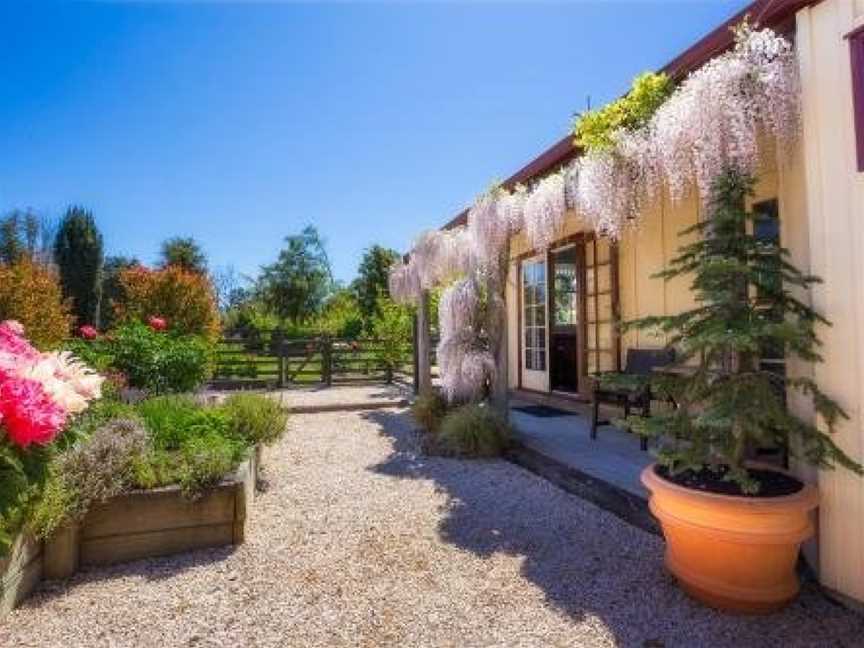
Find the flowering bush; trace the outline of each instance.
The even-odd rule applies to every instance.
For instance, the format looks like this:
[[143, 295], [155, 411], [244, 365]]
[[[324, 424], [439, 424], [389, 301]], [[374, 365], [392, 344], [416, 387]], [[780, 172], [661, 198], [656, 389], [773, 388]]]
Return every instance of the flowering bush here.
[[47, 474], [49, 455], [45, 448], [54, 442], [72, 417], [86, 410], [89, 403], [101, 395], [102, 378], [68, 352], [40, 352], [24, 336], [24, 327], [16, 321], [0, 322], [0, 555], [13, 541], [12, 535], [23, 522], [27, 512], [38, 499]]
[[133, 322], [117, 328], [109, 345], [112, 369], [123, 374], [131, 387], [142, 389], [155, 393], [194, 391], [208, 378], [212, 363], [213, 347], [205, 337], [193, 335], [181, 335], [176, 333], [160, 332], [144, 324]]
[[213, 287], [209, 278], [204, 274], [188, 271], [174, 265], [162, 269], [154, 270], [139, 266], [122, 271], [119, 276], [122, 298], [115, 306], [117, 317], [122, 322], [146, 322], [157, 330], [166, 330], [170, 324], [171, 330], [182, 335], [201, 335], [214, 342], [219, 335], [219, 316]]
[[0, 322], [0, 430], [10, 442], [23, 450], [32, 444], [45, 445], [53, 441], [66, 422], [67, 416], [83, 412], [91, 401], [101, 395], [102, 378], [68, 352], [39, 353], [23, 336], [23, 328], [17, 321]]
[[29, 338], [33, 343], [41, 348], [56, 348], [69, 336], [72, 322], [68, 304], [63, 298], [58, 278], [55, 272], [45, 266], [25, 258], [11, 264], [0, 264], [0, 321], [14, 319], [22, 323], [27, 330]]

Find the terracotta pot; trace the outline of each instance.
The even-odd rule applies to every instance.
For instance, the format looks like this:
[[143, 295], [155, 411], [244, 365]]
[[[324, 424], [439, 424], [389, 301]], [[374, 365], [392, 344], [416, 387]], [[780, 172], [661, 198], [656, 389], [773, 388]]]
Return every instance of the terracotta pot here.
[[641, 480], [651, 493], [650, 508], [661, 524], [666, 541], [665, 564], [690, 595], [710, 606], [727, 611], [750, 614], [768, 613], [782, 608], [795, 598], [799, 590], [796, 565], [801, 543], [814, 534], [811, 512], [818, 506], [818, 491], [811, 485], [805, 484], [802, 490], [792, 495], [768, 498], [731, 496], [698, 491], [677, 485], [657, 475], [654, 464], [642, 471]]

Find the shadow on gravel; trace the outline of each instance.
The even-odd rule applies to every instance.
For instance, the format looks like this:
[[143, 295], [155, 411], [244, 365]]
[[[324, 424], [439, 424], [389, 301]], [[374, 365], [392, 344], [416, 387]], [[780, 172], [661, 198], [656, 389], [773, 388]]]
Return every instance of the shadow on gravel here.
[[506, 461], [471, 461], [423, 456], [410, 414], [401, 411], [381, 410], [362, 413], [363, 418], [377, 425], [380, 434], [392, 440], [392, 452], [386, 460], [368, 469], [393, 478], [431, 480], [450, 502], [441, 513], [439, 528], [441, 540], [485, 558], [498, 552], [523, 558], [522, 576], [542, 590], [549, 603], [578, 623], [594, 617], [613, 633], [620, 646], [796, 646], [859, 646], [864, 629], [864, 619], [827, 599], [815, 586], [805, 587], [800, 599], [783, 612], [766, 617], [740, 617], [724, 615], [698, 605], [683, 594], [663, 567], [663, 540], [634, 527]]

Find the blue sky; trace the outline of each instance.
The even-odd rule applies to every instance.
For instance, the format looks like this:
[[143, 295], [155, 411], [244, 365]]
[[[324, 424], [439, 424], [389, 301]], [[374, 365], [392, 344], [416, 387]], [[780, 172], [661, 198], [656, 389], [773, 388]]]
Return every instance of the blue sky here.
[[566, 133], [572, 114], [584, 107], [588, 94], [595, 106], [622, 93], [635, 73], [659, 67], [745, 4], [746, 0], [611, 0], [556, 2], [227, 3], [15, 2], [4, 0], [0, 14], [0, 212], [27, 207], [56, 218], [70, 202], [90, 207], [104, 233], [108, 253], [125, 253], [153, 262], [163, 238], [191, 234], [203, 244], [214, 267], [233, 265], [239, 272], [252, 273], [276, 256], [282, 238], [313, 222], [326, 238], [337, 278], [351, 280], [364, 247], [376, 242], [403, 250], [420, 230], [446, 222], [494, 179], [503, 179]]

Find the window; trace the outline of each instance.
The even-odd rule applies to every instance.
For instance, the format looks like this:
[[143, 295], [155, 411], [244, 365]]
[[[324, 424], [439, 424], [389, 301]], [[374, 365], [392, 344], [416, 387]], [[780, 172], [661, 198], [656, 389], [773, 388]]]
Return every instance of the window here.
[[586, 241], [585, 248], [586, 322], [586, 373], [591, 374], [618, 369], [617, 314], [617, 281], [616, 277], [617, 251], [608, 238], [594, 238]]
[[[753, 236], [766, 245], [766, 261], [779, 264], [781, 259], [777, 251], [781, 243], [780, 238], [779, 207], [776, 198], [758, 203], [753, 205], [754, 218], [753, 225]], [[760, 368], [783, 377], [786, 373], [785, 352], [782, 346], [776, 347], [767, 344], [762, 347], [760, 355]], [[783, 312], [767, 312], [766, 315], [773, 320], [782, 321], [784, 317]], [[781, 288], [769, 285], [767, 289], [771, 290]], [[758, 288], [756, 298], [758, 304], [759, 294]]]
[[853, 104], [855, 127], [855, 137], [857, 149], [857, 167], [859, 172], [864, 172], [864, 24], [846, 36], [850, 42], [853, 95]]
[[534, 371], [546, 371], [546, 267], [545, 260], [523, 263], [522, 279], [523, 287], [523, 315], [525, 368]]

